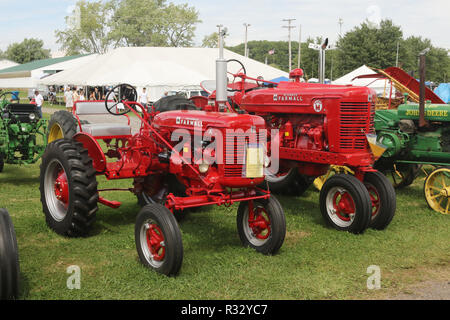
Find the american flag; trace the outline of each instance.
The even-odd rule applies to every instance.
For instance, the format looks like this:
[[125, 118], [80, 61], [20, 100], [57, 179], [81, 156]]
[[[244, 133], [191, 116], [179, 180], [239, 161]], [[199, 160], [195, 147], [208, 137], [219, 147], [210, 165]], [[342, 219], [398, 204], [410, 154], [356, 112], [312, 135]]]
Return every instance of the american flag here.
[[275, 53], [275, 49], [273, 49], [268, 52], [269, 55], [273, 55]]

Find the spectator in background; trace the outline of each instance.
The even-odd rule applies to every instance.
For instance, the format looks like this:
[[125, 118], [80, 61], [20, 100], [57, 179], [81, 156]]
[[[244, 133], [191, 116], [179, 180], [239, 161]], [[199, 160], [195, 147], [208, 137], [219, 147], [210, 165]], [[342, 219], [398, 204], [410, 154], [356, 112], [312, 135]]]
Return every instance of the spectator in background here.
[[101, 100], [102, 96], [101, 98], [101, 93], [99, 92], [98, 87], [95, 87], [93, 94], [93, 97], [95, 101], [97, 101]]
[[84, 101], [86, 100], [83, 88], [81, 91], [80, 89], [79, 101]]
[[64, 94], [64, 99], [66, 106], [66, 108], [68, 112], [72, 112], [73, 104], [74, 103], [73, 99], [73, 95], [72, 88], [69, 86]]
[[79, 91], [75, 89], [73, 92], [73, 99], [74, 103], [78, 101], [79, 99]]
[[139, 96], [138, 102], [143, 105], [146, 109], [148, 109], [149, 97], [148, 93], [147, 92], [145, 87], [144, 87], [141, 94]]
[[39, 92], [40, 91], [36, 90], [35, 91], [34, 99], [37, 107], [37, 109], [39, 113], [39, 117], [42, 118], [43, 114], [42, 113], [42, 106], [44, 102], [44, 98], [43, 97]]

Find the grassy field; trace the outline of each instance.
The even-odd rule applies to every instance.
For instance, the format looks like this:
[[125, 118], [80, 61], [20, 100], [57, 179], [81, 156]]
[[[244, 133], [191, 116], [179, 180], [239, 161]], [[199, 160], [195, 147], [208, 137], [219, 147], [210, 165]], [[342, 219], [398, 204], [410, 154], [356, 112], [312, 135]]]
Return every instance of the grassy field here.
[[[184, 260], [180, 275], [175, 278], [168, 278], [147, 270], [139, 263], [134, 242], [134, 221], [139, 208], [133, 195], [128, 193], [110, 192], [104, 195], [109, 199], [123, 201], [122, 207], [116, 211], [101, 205], [91, 237], [80, 239], [67, 239], [57, 235], [46, 226], [40, 201], [39, 164], [23, 167], [7, 165], [0, 175], [0, 207], [7, 207], [15, 225], [19, 246], [23, 292], [20, 298], [27, 299], [313, 299], [382, 298], [406, 289], [411, 283], [432, 278], [450, 279], [450, 265], [449, 216], [440, 215], [428, 209], [422, 193], [423, 180], [418, 179], [412, 186], [397, 192], [398, 210], [392, 223], [386, 231], [368, 230], [363, 236], [335, 231], [324, 224], [318, 208], [318, 192], [311, 190], [301, 198], [279, 197], [287, 218], [287, 236], [281, 251], [275, 256], [264, 256], [241, 246], [237, 233], [235, 220], [237, 205], [230, 208], [211, 207], [186, 215], [181, 222], [184, 250]], [[366, 285], [368, 276], [367, 269], [371, 265], [379, 265], [382, 275], [382, 289], [369, 291]], [[81, 290], [67, 290], [66, 283], [69, 276], [66, 271], [71, 264], [81, 267]], [[130, 187], [131, 181], [106, 182], [104, 178], [99, 178], [100, 187]]]

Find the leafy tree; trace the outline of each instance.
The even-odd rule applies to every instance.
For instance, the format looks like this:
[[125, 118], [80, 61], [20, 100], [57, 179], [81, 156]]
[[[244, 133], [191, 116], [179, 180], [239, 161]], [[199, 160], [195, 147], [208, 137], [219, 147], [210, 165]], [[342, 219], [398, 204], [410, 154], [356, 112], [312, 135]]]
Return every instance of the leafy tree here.
[[404, 47], [405, 54], [402, 60], [401, 59], [402, 68], [413, 76], [417, 78], [419, 77], [419, 70], [418, 57], [420, 52], [429, 47], [430, 49], [426, 56], [426, 73], [427, 79], [430, 79], [434, 81], [441, 82], [448, 81], [448, 78], [450, 66], [450, 58], [447, 53], [447, 49], [437, 48], [432, 45], [430, 39], [422, 39], [421, 37], [411, 36], [402, 42], [401, 46]]
[[91, 2], [86, 0], [78, 1], [72, 14], [66, 18], [66, 29], [55, 31], [57, 41], [68, 54], [81, 53], [105, 53], [110, 47], [129, 46], [192, 46], [196, 24], [200, 22], [197, 12], [194, 7], [190, 7], [186, 4], [175, 5], [164, 0], [109, 0], [103, 1], [99, 0]]
[[[204, 37], [202, 41], [202, 47], [207, 48], [217, 48], [218, 46], [219, 36], [218, 32], [215, 32], [211, 34]], [[224, 37], [224, 40], [230, 34], [226, 33]], [[224, 42], [224, 48], [226, 45], [225, 40]]]
[[106, 53], [112, 41], [108, 38], [108, 33], [109, 29], [105, 23], [111, 13], [112, 7], [111, 2], [105, 2], [99, 1], [89, 2], [85, 0], [81, 0], [76, 3], [74, 10], [71, 15], [66, 17], [66, 29], [62, 30], [56, 30], [55, 33], [57, 39], [57, 43], [61, 44], [62, 49], [66, 51], [68, 55], [72, 55], [80, 53]]
[[[401, 42], [403, 34], [400, 27], [394, 25], [391, 20], [382, 20], [377, 28], [367, 21], [363, 22], [361, 25], [346, 33], [343, 37], [338, 40], [337, 62], [338, 62], [337, 68], [340, 75], [347, 73], [359, 67], [364, 64], [374, 67], [381, 68], [386, 68], [395, 65], [397, 44]], [[402, 47], [402, 51], [398, 54], [403, 57], [406, 53]]]
[[190, 7], [186, 4], [175, 5], [171, 3], [167, 4], [165, 0], [115, 0], [113, 5], [115, 8], [110, 25], [111, 31], [109, 36], [115, 42], [115, 46], [121, 45], [130, 46], [192, 46], [196, 24], [200, 22], [197, 12], [194, 7]]
[[14, 43], [9, 45], [5, 53], [5, 57], [10, 60], [16, 62], [20, 64], [27, 63], [36, 60], [46, 59], [50, 57], [50, 50], [43, 48], [44, 44], [42, 40], [32, 38], [30, 39], [25, 39], [20, 43]]

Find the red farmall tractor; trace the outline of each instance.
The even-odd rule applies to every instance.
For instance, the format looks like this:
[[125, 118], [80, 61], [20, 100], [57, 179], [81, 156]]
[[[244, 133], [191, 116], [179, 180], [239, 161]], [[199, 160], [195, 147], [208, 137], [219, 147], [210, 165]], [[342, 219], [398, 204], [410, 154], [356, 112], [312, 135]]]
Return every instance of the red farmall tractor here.
[[[276, 134], [279, 141], [279, 169], [269, 169], [266, 178], [269, 188], [272, 192], [299, 195], [305, 191], [315, 178], [324, 175], [331, 165], [347, 166], [354, 172], [354, 176], [346, 174], [336, 174], [327, 180], [320, 193], [320, 210], [325, 220], [336, 229], [361, 234], [366, 228], [385, 229], [393, 218], [396, 207], [395, 191], [385, 176], [372, 167], [376, 157], [371, 150], [378, 147], [369, 145], [368, 136], [374, 133], [375, 92], [365, 87], [342, 86], [302, 83], [300, 80], [303, 74], [301, 69], [293, 70], [290, 75], [291, 81], [275, 83], [258, 78], [252, 78], [246, 75], [245, 65], [236, 60], [229, 60], [228, 63], [239, 64], [237, 73], [230, 65], [225, 73], [232, 76], [234, 80], [228, 79], [228, 96], [225, 111], [258, 115], [264, 118], [269, 133]], [[204, 109], [216, 110], [220, 107], [217, 103], [216, 92], [212, 92], [210, 99], [216, 104], [203, 106]]]
[[[266, 141], [258, 138], [259, 132], [265, 133], [265, 122], [261, 117], [245, 114], [229, 114], [190, 110], [175, 110], [164, 112], [148, 111], [137, 102], [137, 91], [131, 85], [120, 85], [111, 90], [103, 102], [86, 101], [74, 103], [73, 115], [64, 111], [56, 116], [50, 124], [51, 141], [42, 158], [40, 187], [42, 204], [48, 226], [61, 235], [74, 237], [87, 235], [95, 219], [99, 203], [114, 208], [120, 207], [120, 203], [108, 200], [99, 195], [103, 190], [98, 189], [96, 176], [103, 175], [109, 180], [124, 179], [134, 179], [133, 187], [126, 190], [133, 192], [144, 207], [137, 216], [135, 228], [135, 242], [140, 259], [144, 265], [166, 275], [177, 275], [182, 263], [183, 250], [180, 230], [174, 215], [185, 209], [209, 205], [229, 206], [240, 201], [237, 217], [237, 228], [242, 243], [264, 254], [275, 254], [284, 242], [286, 226], [284, 214], [280, 204], [269, 192], [258, 187], [264, 180], [263, 170]], [[87, 115], [103, 116], [107, 115], [128, 117], [130, 111], [140, 122], [140, 130], [133, 135], [129, 124], [107, 123], [102, 124], [82, 122], [80, 116]], [[79, 130], [70, 127], [75, 121]], [[71, 132], [73, 136], [68, 140], [66, 134]]]

